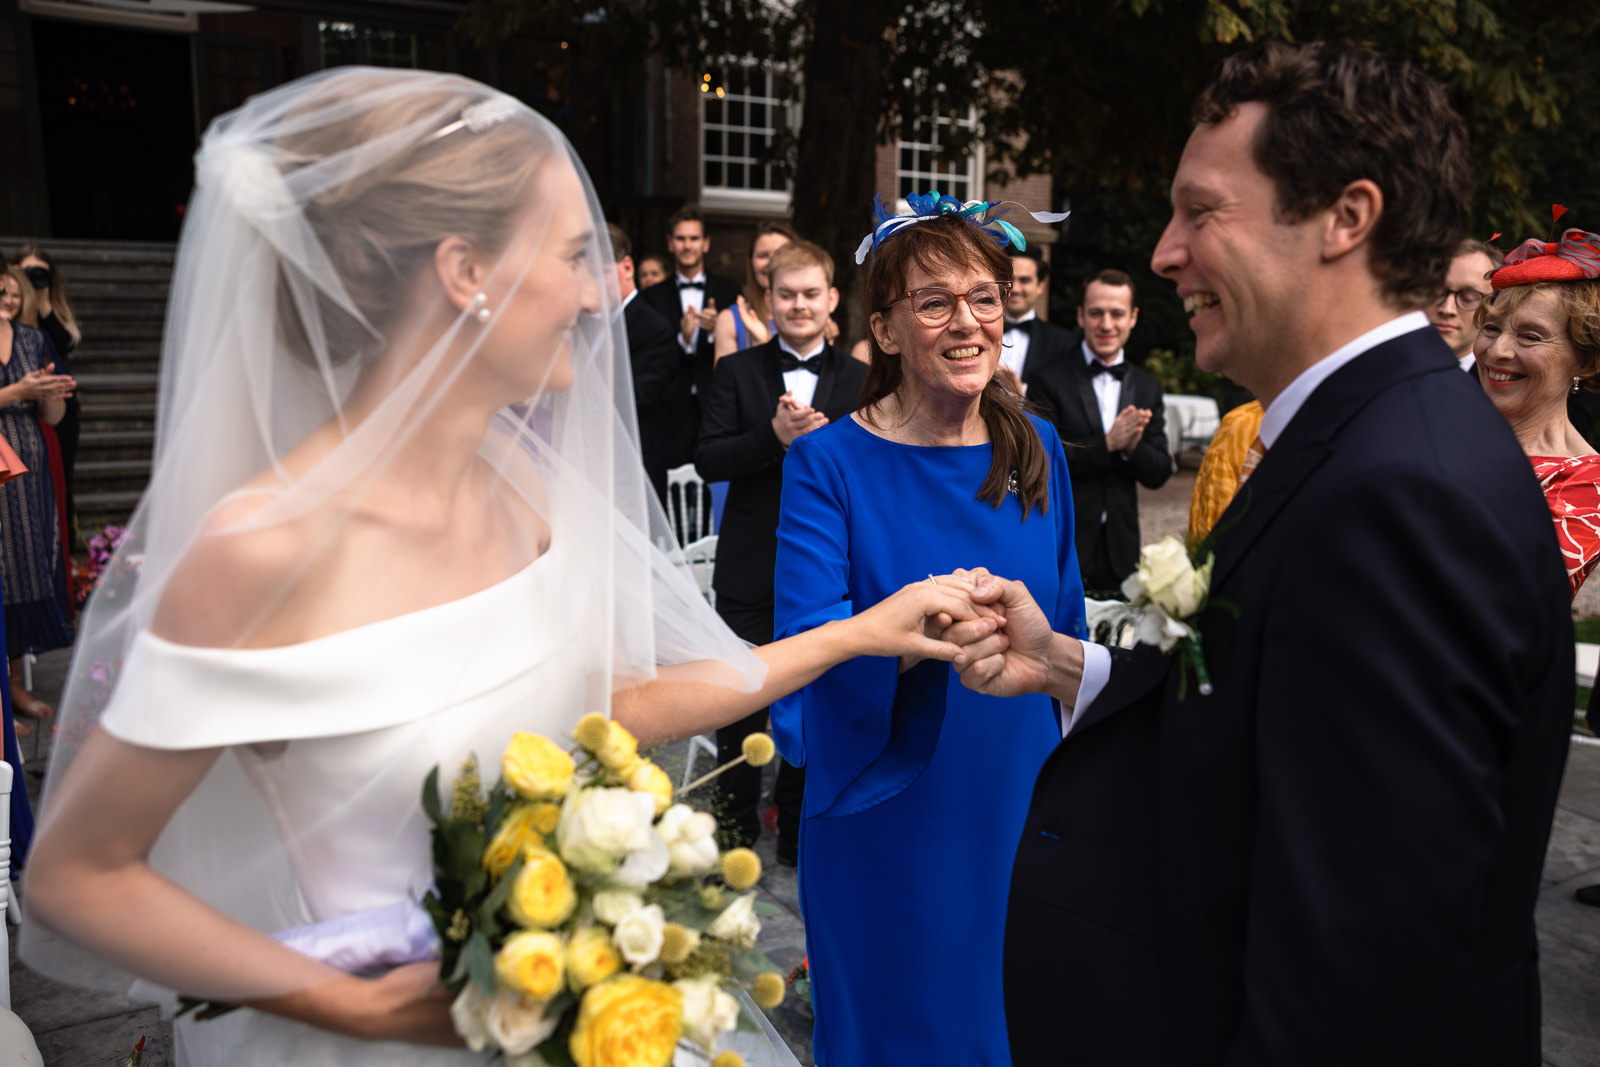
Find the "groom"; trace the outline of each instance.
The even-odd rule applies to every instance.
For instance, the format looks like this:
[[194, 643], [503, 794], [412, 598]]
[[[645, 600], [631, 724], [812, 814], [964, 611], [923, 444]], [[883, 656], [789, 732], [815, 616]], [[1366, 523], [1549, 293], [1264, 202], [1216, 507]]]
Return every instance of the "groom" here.
[[1021, 585], [989, 578], [977, 597], [1001, 603], [1005, 634], [979, 636], [992, 623], [962, 624], [951, 633], [970, 646], [963, 682], [997, 694], [1045, 690], [1061, 699], [1066, 736], [1040, 773], [1014, 865], [1004, 948], [1007, 1015], [1015, 1064], [1283, 1067], [1538, 1065], [1540, 1024], [1534, 905], [1573, 713], [1573, 640], [1564, 575], [1543, 498], [1518, 443], [1418, 310], [1436, 294], [1466, 225], [1471, 194], [1464, 129], [1439, 86], [1408, 65], [1351, 44], [1270, 45], [1232, 57], [1195, 104], [1195, 126], [1172, 185], [1173, 216], [1152, 259], [1191, 311], [1199, 366], [1224, 373], [1263, 400], [1265, 456], [1220, 522], [1209, 606], [1196, 620], [1215, 691], [1203, 696], [1181, 660], [1145, 646], [1123, 654], [1053, 635]]

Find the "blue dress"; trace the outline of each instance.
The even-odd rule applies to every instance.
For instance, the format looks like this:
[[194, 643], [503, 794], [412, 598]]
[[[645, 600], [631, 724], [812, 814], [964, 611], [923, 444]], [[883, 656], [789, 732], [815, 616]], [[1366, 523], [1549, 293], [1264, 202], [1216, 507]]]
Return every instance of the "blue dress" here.
[[[806, 767], [799, 877], [816, 1019], [813, 1051], [820, 1067], [872, 1064], [1010, 1064], [1002, 991], [1002, 939], [1013, 858], [1037, 772], [1061, 737], [1056, 707], [1049, 697], [991, 698], [968, 691], [948, 664], [927, 660], [901, 675], [894, 659], [866, 656], [840, 665], [770, 709], [775, 738], [786, 761]], [[1085, 633], [1083, 594], [1074, 544], [1071, 493], [1062, 447], [1052, 425], [1033, 419], [1051, 461], [1048, 512], [1024, 515], [1014, 495], [997, 508], [975, 498], [991, 464], [992, 446], [915, 447], [878, 438], [850, 417], [799, 438], [786, 456], [776, 570], [776, 633], [785, 637], [851, 614], [928, 575], [981, 566], [1025, 583], [1062, 633]]]

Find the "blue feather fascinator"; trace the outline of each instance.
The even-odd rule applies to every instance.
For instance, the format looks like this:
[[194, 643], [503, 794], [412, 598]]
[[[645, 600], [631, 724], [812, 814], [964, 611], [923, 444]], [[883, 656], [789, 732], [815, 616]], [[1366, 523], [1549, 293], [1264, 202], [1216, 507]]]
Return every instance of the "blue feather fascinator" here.
[[1044, 223], [1055, 223], [1065, 220], [1071, 212], [1033, 212], [1014, 202], [959, 201], [954, 197], [933, 190], [923, 194], [909, 194], [906, 200], [911, 212], [904, 214], [891, 214], [880, 196], [875, 196], [873, 206], [876, 221], [873, 230], [863, 238], [856, 251], [855, 262], [859, 265], [885, 241], [907, 227], [948, 214], [958, 215], [990, 234], [1003, 247], [1027, 248], [1025, 237], [1018, 228], [1003, 218], [1014, 207], [1020, 208], [1035, 220]]

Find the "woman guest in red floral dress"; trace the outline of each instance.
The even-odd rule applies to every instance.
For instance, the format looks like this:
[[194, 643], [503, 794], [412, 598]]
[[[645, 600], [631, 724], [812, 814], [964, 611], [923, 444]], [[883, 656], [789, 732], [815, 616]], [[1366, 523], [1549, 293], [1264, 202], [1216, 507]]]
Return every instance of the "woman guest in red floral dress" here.
[[1600, 236], [1572, 228], [1553, 244], [1531, 239], [1509, 255], [1504, 266], [1489, 275], [1494, 292], [1477, 313], [1480, 333], [1474, 347], [1483, 389], [1509, 423], [1534, 466], [1554, 519], [1574, 597], [1600, 558], [1600, 456], [1567, 419], [1567, 395], [1584, 388], [1600, 389]]
[[[1559, 242], [1527, 241], [1507, 257], [1506, 265], [1489, 275], [1494, 291], [1476, 313], [1481, 331], [1473, 348], [1483, 389], [1508, 421], [1532, 463], [1550, 507], [1574, 598], [1600, 558], [1600, 457], [1567, 418], [1566, 395], [1584, 388], [1596, 389], [1600, 370], [1600, 235], [1569, 228]], [[1580, 902], [1600, 907], [1600, 885], [1579, 888], [1575, 894]], [[1597, 713], [1591, 701], [1590, 724], [1596, 726]]]

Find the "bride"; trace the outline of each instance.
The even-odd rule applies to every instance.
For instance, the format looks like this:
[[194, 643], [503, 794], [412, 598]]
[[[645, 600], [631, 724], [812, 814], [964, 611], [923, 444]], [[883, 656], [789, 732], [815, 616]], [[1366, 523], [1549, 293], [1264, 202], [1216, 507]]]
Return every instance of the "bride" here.
[[271, 938], [271, 932], [374, 912], [419, 897], [429, 887], [429, 843], [417, 793], [431, 766], [447, 780], [470, 754], [493, 762], [516, 729], [563, 736], [585, 710], [608, 710], [647, 742], [696, 734], [742, 717], [855, 654], [953, 658], [958, 650], [923, 635], [928, 616], [972, 617], [958, 580], [914, 585], [870, 612], [778, 644], [748, 650], [707, 607], [679, 560], [638, 460], [625, 349], [601, 214], [575, 155], [554, 127], [514, 100], [458, 76], [345, 67], [263, 94], [210, 127], [197, 158], [197, 187], [183, 237], [165, 334], [156, 461], [149, 490], [82, 626], [28, 881], [24, 957], [31, 966], [78, 983], [147, 985], [253, 1008], [177, 1028], [180, 1063], [482, 1064], [459, 1046], [433, 962], [400, 965], [377, 977], [344, 974]]

